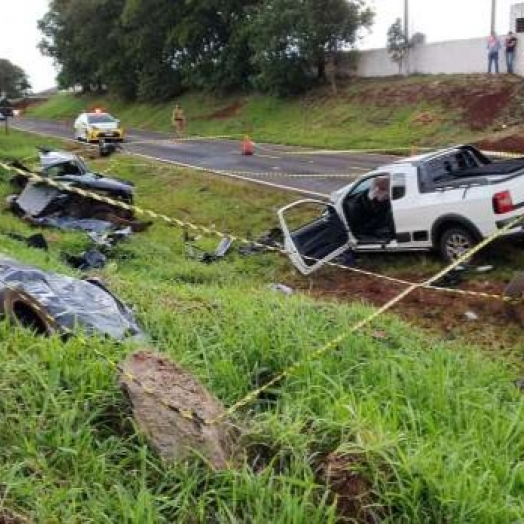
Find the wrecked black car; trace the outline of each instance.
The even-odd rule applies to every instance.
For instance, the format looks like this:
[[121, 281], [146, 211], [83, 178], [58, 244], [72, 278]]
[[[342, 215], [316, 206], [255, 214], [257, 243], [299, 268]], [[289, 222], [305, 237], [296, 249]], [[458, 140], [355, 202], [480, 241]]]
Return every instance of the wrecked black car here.
[[[43, 182], [35, 182], [18, 173], [11, 180], [12, 185], [20, 192], [7, 198], [11, 210], [33, 224], [68, 229], [77, 229], [102, 233], [110, 230], [117, 226], [129, 226], [135, 231], [140, 231], [149, 225], [136, 221], [132, 212], [121, 207], [50, 186]], [[83, 189], [125, 204], [133, 204], [135, 188], [131, 182], [117, 178], [109, 177], [91, 171], [81, 157], [70, 152], [49, 150], [41, 147], [39, 153], [41, 168], [41, 176], [50, 178], [64, 185]], [[15, 162], [13, 167], [30, 172], [24, 165]]]

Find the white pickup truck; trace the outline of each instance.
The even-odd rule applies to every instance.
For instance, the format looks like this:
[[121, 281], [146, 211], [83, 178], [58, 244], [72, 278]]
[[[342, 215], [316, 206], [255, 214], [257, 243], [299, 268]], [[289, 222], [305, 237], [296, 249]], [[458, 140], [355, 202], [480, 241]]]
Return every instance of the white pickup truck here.
[[[436, 250], [445, 261], [454, 260], [481, 240], [493, 233], [524, 212], [524, 158], [493, 162], [473, 146], [463, 145], [419, 156], [403, 159], [376, 169], [332, 194], [330, 203], [316, 200], [301, 200], [278, 210], [278, 216], [284, 235], [286, 249], [292, 262], [302, 274], [308, 274], [350, 249], [359, 252], [399, 252]], [[303, 217], [307, 208], [314, 208], [316, 218], [297, 228], [290, 227], [291, 216], [298, 211]], [[522, 225], [511, 232], [523, 231]]]

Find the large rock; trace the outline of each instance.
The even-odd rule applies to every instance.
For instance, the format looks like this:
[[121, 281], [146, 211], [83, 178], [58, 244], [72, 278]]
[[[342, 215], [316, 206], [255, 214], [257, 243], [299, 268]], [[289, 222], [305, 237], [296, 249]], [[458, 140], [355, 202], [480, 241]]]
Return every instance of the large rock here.
[[[142, 431], [147, 435], [152, 445], [164, 461], [173, 462], [185, 460], [195, 453], [201, 455], [216, 469], [226, 468], [232, 453], [232, 436], [231, 427], [225, 420], [209, 425], [204, 421], [214, 420], [225, 412], [220, 402], [213, 396], [191, 375], [161, 355], [140, 351], [129, 356], [121, 365], [120, 383], [131, 403], [133, 415]], [[186, 417], [188, 412], [193, 414], [191, 418]]]

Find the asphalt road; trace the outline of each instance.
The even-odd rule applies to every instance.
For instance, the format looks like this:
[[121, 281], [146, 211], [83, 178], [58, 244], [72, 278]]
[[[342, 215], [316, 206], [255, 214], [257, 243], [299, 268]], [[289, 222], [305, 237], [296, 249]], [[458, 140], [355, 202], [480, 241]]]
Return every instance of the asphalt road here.
[[[161, 161], [214, 171], [227, 172], [227, 176], [237, 177], [283, 189], [315, 196], [325, 196], [378, 166], [391, 162], [395, 157], [375, 154], [311, 153], [311, 149], [267, 144], [256, 144], [253, 157], [241, 155], [241, 145], [239, 140], [207, 139], [177, 141], [167, 134], [158, 132], [129, 129], [123, 146], [127, 152], [141, 155]], [[11, 120], [11, 128], [59, 138], [72, 139], [72, 129], [63, 122], [24, 118]]]

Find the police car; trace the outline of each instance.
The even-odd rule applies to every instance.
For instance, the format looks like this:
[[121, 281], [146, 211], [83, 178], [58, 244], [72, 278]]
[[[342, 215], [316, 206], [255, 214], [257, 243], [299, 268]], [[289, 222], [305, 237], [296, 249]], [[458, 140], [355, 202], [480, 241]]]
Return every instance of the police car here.
[[124, 130], [119, 120], [115, 118], [107, 112], [100, 109], [96, 109], [92, 111], [87, 111], [80, 114], [75, 121], [74, 126], [74, 135], [75, 139], [90, 142], [97, 142], [102, 139], [106, 141], [123, 141], [124, 137]]

